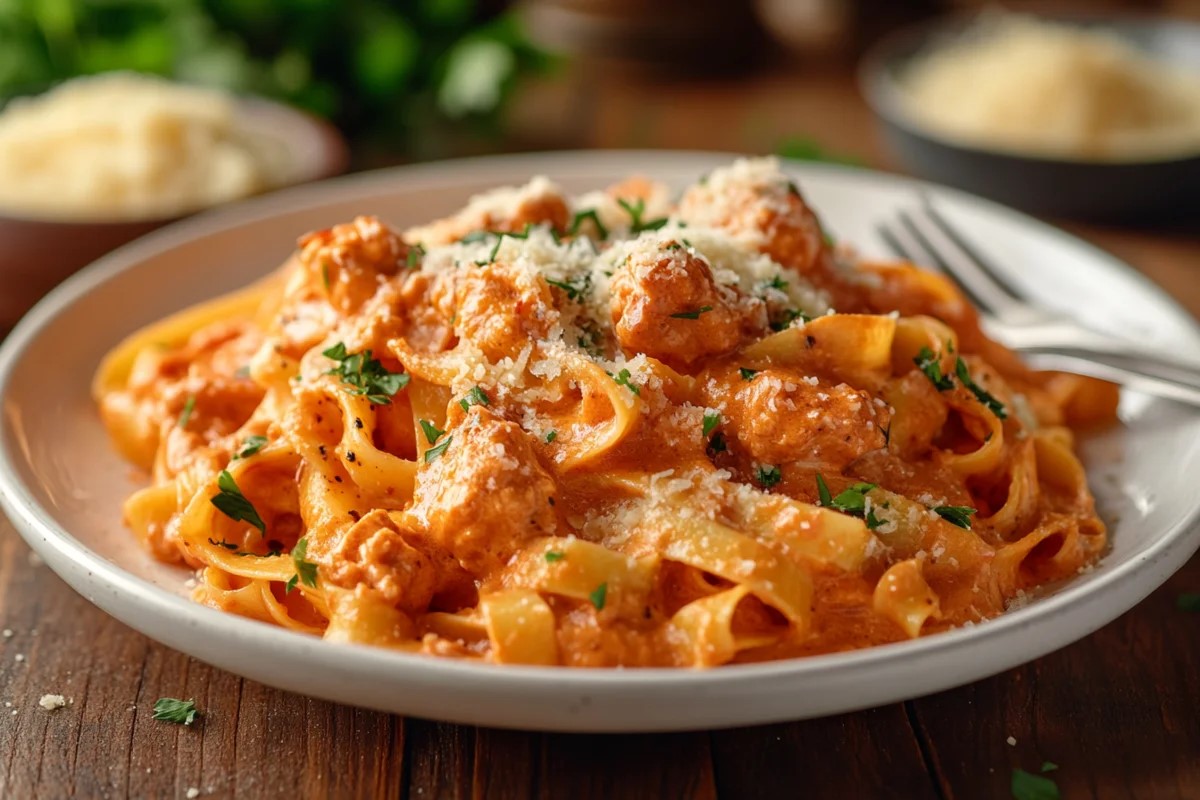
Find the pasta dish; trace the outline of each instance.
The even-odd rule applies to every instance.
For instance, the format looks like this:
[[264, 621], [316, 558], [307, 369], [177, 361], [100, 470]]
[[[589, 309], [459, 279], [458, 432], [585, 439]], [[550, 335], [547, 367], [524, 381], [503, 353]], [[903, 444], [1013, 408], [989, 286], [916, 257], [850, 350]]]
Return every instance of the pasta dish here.
[[1040, 586], [1086, 570], [1106, 548], [1106, 534], [1073, 447], [1073, 431], [1115, 418], [1116, 387], [1073, 375], [1034, 372], [980, 332], [975, 312], [948, 279], [904, 263], [871, 263], [832, 241], [797, 187], [771, 158], [718, 168], [673, 198], [667, 187], [640, 177], [573, 198], [544, 178], [477, 196], [455, 215], [400, 232], [367, 215], [305, 236], [284, 266], [249, 288], [174, 315], [133, 335], [109, 353], [95, 376], [94, 395], [117, 449], [149, 479], [123, 506], [127, 525], [155, 557], [196, 569], [195, 600], [215, 608], [333, 640], [505, 663], [577, 666], [711, 666], [847, 650], [918, 637], [994, 617]]

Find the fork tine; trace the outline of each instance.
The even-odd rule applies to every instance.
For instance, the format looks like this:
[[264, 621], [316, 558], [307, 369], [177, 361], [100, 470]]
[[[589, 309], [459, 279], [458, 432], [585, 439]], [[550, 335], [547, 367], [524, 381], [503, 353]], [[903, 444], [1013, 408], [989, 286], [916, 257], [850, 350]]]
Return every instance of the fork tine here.
[[907, 249], [896, 233], [891, 230], [886, 223], [879, 223], [876, 227], [876, 233], [895, 257], [917, 264], [918, 258], [917, 254]]
[[[996, 303], [992, 301], [995, 293], [988, 294], [985, 287], [982, 291], [977, 286], [963, 279], [947, 258], [945, 248], [940, 249], [933, 244], [925, 231], [918, 225], [915, 217], [907, 211], [901, 210], [898, 215], [902, 226], [911, 239], [920, 243], [920, 248], [928, 255], [928, 259], [921, 263], [935, 268], [952, 279], [957, 286], [961, 289], [973, 305], [984, 311], [995, 311]], [[1004, 298], [1000, 297], [1000, 302], [1004, 303]]]
[[956, 227], [950, 223], [942, 213], [935, 208], [928, 193], [922, 193], [922, 203], [924, 211], [946, 237], [989, 278], [1013, 300], [1020, 301], [1025, 299], [1022, 291], [1015, 287], [1002, 271], [996, 268], [993, 262], [976, 249]]
[[1018, 310], [1025, 305], [1004, 287], [994, 282], [987, 272], [974, 261], [969, 254], [962, 251], [956, 244], [926, 213], [916, 214], [901, 211], [901, 219], [912, 231], [914, 235], [920, 237], [925, 246], [937, 259], [942, 269], [955, 280], [973, 302], [982, 309], [1002, 315]]

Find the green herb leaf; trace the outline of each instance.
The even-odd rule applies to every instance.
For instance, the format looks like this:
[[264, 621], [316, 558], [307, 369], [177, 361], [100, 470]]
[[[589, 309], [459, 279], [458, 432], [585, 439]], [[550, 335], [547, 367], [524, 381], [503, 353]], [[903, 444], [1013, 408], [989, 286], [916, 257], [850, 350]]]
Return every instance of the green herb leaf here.
[[706, 439], [721, 421], [721, 416], [719, 412], [711, 411], [706, 411], [703, 418], [703, 427], [702, 429], [703, 435]]
[[358, 396], [366, 396], [369, 401], [376, 405], [389, 405], [391, 397], [408, 384], [410, 377], [407, 373], [392, 373], [385, 369], [379, 361], [373, 358], [371, 350], [356, 354], [348, 353], [344, 344], [340, 342], [322, 352], [324, 356], [338, 362], [338, 366], [325, 372], [339, 377], [349, 393]]
[[495, 234], [488, 231], [479, 230], [471, 232], [462, 237], [459, 241], [462, 244], [471, 244], [485, 241]]
[[543, 555], [547, 563], [554, 563], [560, 561], [565, 558], [565, 553], [558, 551], [548, 551]]
[[218, 541], [208, 536], [208, 542], [213, 545], [232, 551], [238, 550], [238, 544], [230, 543], [222, 539]]
[[1200, 593], [1189, 592], [1178, 595], [1176, 599], [1176, 605], [1179, 610], [1191, 612], [1200, 612]]
[[327, 293], [330, 291], [331, 285], [329, 274], [329, 264], [326, 260], [321, 263], [321, 275], [323, 287]]
[[545, 436], [545, 441], [547, 444], [551, 443], [555, 441], [557, 437], [557, 432], [554, 430], [550, 430]]
[[772, 280], [764, 284], [764, 288], [774, 289], [785, 293], [789, 286], [789, 282], [783, 279], [782, 274], [777, 274], [772, 279]]
[[413, 269], [419, 267], [426, 253], [426, 249], [419, 243], [412, 246], [409, 250], [406, 256], [406, 268]]
[[424, 419], [419, 419], [419, 424], [429, 444], [434, 445], [440, 437], [446, 432], [439, 429], [429, 421]]
[[776, 154], [781, 157], [801, 161], [819, 162], [855, 166], [864, 166], [865, 162], [856, 156], [831, 152], [813, 138], [800, 136], [787, 138], [779, 143], [776, 148]]
[[291, 551], [291, 558], [296, 572], [285, 586], [285, 593], [290, 592], [295, 586], [298, 580], [307, 586], [315, 588], [317, 585], [318, 565], [306, 560], [307, 538], [303, 537], [298, 541]]
[[770, 321], [769, 326], [772, 330], [778, 332], [786, 329], [791, 326], [796, 319], [800, 319], [806, 323], [812, 319], [804, 312], [794, 309], [785, 309], [776, 317]]
[[1060, 794], [1056, 783], [1051, 779], [1041, 775], [1035, 775], [1018, 768], [1014, 768], [1011, 781], [1011, 792], [1014, 800], [1060, 800]]
[[954, 385], [952, 379], [942, 373], [939, 357], [927, 347], [922, 347], [914, 359], [914, 363], [929, 379], [938, 391], [946, 391], [952, 389]]
[[772, 465], [761, 465], [756, 468], [755, 475], [755, 481], [764, 488], [769, 488], [779, 483], [782, 478], [782, 473], [780, 467]]
[[193, 700], [182, 700], [166, 697], [162, 697], [155, 702], [153, 710], [153, 719], [171, 722], [186, 725], [191, 725], [199, 713]]
[[1046, 773], [1054, 771], [1060, 767], [1056, 763], [1049, 761], [1044, 761], [1041, 767], [1041, 772]]
[[867, 494], [877, 488], [877, 484], [862, 482], [853, 484], [835, 496], [832, 496], [821, 474], [817, 472], [816, 479], [818, 490], [818, 505], [825, 507], [853, 516], [864, 519], [869, 529], [874, 530], [886, 523], [874, 515], [874, 509], [867, 513]]
[[475, 386], [466, 393], [464, 398], [459, 401], [459, 405], [464, 411], [468, 411], [471, 405], [480, 405], [486, 407], [490, 406], [490, 400], [487, 394], [479, 386]]
[[591, 220], [595, 226], [601, 240], [608, 239], [609, 232], [599, 219], [596, 209], [587, 209], [574, 214], [569, 228], [567, 231], [568, 235], [574, 236], [578, 234], [581, 224], [586, 220]]
[[967, 530], [971, 530], [971, 522], [970, 517], [976, 513], [976, 509], [964, 506], [938, 506], [931, 509], [937, 514], [950, 523]]
[[219, 493], [209, 500], [215, 507], [228, 517], [236, 521], [243, 521], [247, 522], [259, 530], [261, 535], [265, 536], [265, 524], [253, 505], [242, 493], [229, 471], [223, 469], [218, 478]]
[[713, 310], [713, 306], [703, 306], [695, 310], [677, 313], [669, 315], [673, 318], [694, 320], [698, 319], [701, 314], [709, 312]]
[[821, 474], [817, 472], [816, 480], [818, 491], [818, 505], [825, 507], [831, 507], [833, 502], [831, 493]]
[[725, 438], [721, 432], [717, 432], [709, 439], [708, 448], [713, 454], [727, 451], [727, 445]]
[[601, 584], [589, 594], [589, 598], [596, 610], [601, 610], [605, 607], [607, 594], [607, 582]]
[[992, 395], [977, 384], [970, 376], [966, 363], [961, 357], [957, 357], [955, 370], [958, 378], [963, 385], [970, 390], [975, 397], [1001, 420], [1007, 417], [1006, 407]]
[[741, 378], [746, 381], [750, 381], [758, 374], [758, 370], [754, 370], [746, 368], [740, 368], [739, 371]]
[[452, 436], [447, 436], [442, 443], [434, 446], [425, 451], [423, 460], [427, 463], [431, 462], [444, 453], [449, 446], [452, 440]]
[[568, 281], [560, 281], [548, 278], [544, 278], [547, 284], [558, 288], [565, 292], [569, 300], [576, 301], [584, 297], [590, 292], [591, 282], [589, 276], [584, 276], [581, 280], [579, 286]]
[[609, 374], [618, 385], [626, 386], [634, 395], [640, 395], [640, 387], [631, 382], [631, 372], [627, 369], [623, 368], [615, 375]]
[[623, 198], [618, 198], [617, 202], [631, 217], [630, 232], [635, 235], [645, 231], [657, 230], [666, 225], [669, 220], [665, 217], [647, 221], [642, 219], [646, 208], [644, 198], [637, 198], [632, 204]]
[[253, 435], [248, 437], [243, 441], [241, 449], [234, 453], [233, 460], [243, 459], [257, 454], [268, 442], [267, 437], [259, 435]]
[[194, 394], [189, 394], [185, 401], [183, 408], [177, 422], [178, 428], [186, 428], [194, 410], [196, 402], [196, 398]]

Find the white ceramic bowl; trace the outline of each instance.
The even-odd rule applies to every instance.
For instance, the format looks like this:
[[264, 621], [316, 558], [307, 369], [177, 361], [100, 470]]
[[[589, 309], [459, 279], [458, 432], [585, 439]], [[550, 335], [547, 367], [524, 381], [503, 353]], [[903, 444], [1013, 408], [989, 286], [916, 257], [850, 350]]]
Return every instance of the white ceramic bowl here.
[[[1198, 545], [1194, 529], [1200, 510], [1193, 477], [1200, 472], [1200, 412], [1131, 394], [1122, 399], [1122, 425], [1085, 443], [1084, 450], [1102, 511], [1113, 523], [1112, 550], [1095, 570], [1026, 606], [987, 623], [914, 641], [849, 653], [709, 670], [573, 670], [456, 662], [319, 640], [198, 606], [184, 597], [186, 572], [153, 562], [121, 525], [120, 502], [137, 485], [132, 473], [111, 450], [88, 395], [89, 378], [102, 354], [127, 333], [187, 305], [239, 286], [275, 267], [287, 256], [298, 233], [371, 212], [403, 226], [454, 210], [472, 192], [546, 172], [571, 191], [597, 187], [636, 171], [681, 184], [732, 158], [724, 155], [618, 152], [519, 156], [434, 164], [354, 176], [290, 191], [177, 223], [110, 255], [47, 296], [0, 348], [0, 500], [25, 538], [64, 579], [95, 604], [153, 638], [230, 671], [279, 687], [346, 703], [436, 719], [505, 727], [584, 731], [642, 731], [729, 726], [808, 717], [882, 704], [964, 684], [1032, 659], [1084, 636], [1134, 605], [1184, 563]], [[819, 165], [795, 164], [790, 167], [836, 236], [882, 256], [872, 226], [922, 190], [996, 262], [1018, 267], [1013, 280], [1044, 304], [1078, 312], [1092, 323], [1174, 347], [1200, 350], [1200, 333], [1187, 315], [1144, 279], [1103, 252], [1029, 218], [971, 196], [894, 176]]]

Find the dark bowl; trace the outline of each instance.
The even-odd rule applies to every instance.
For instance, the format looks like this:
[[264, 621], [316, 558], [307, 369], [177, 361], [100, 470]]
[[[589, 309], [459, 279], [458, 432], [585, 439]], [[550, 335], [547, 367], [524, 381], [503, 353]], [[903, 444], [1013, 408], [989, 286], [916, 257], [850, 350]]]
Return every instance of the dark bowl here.
[[[956, 15], [898, 31], [882, 39], [865, 56], [860, 67], [860, 88], [879, 121], [887, 146], [907, 170], [937, 182], [952, 185], [1035, 214], [1111, 222], [1161, 221], [1200, 216], [1200, 152], [1161, 160], [1129, 162], [1078, 161], [992, 150], [952, 141], [922, 127], [906, 112], [898, 83], [902, 72], [917, 54], [927, 52], [964, 31], [977, 17]], [[1089, 16], [1052, 19], [1115, 34], [1156, 59], [1200, 72], [1200, 25], [1165, 19]]]
[[[59, 219], [18, 215], [0, 211], [0, 279], [5, 287], [0, 293], [0, 337], [40, 298], [64, 279], [106, 253], [184, 215], [174, 214], [152, 219]], [[288, 185], [329, 177], [343, 172], [348, 162], [346, 145], [340, 134], [328, 123], [285, 105], [258, 98], [245, 98], [239, 101], [242, 109], [240, 122], [251, 129], [271, 132], [292, 155], [296, 166]]]

